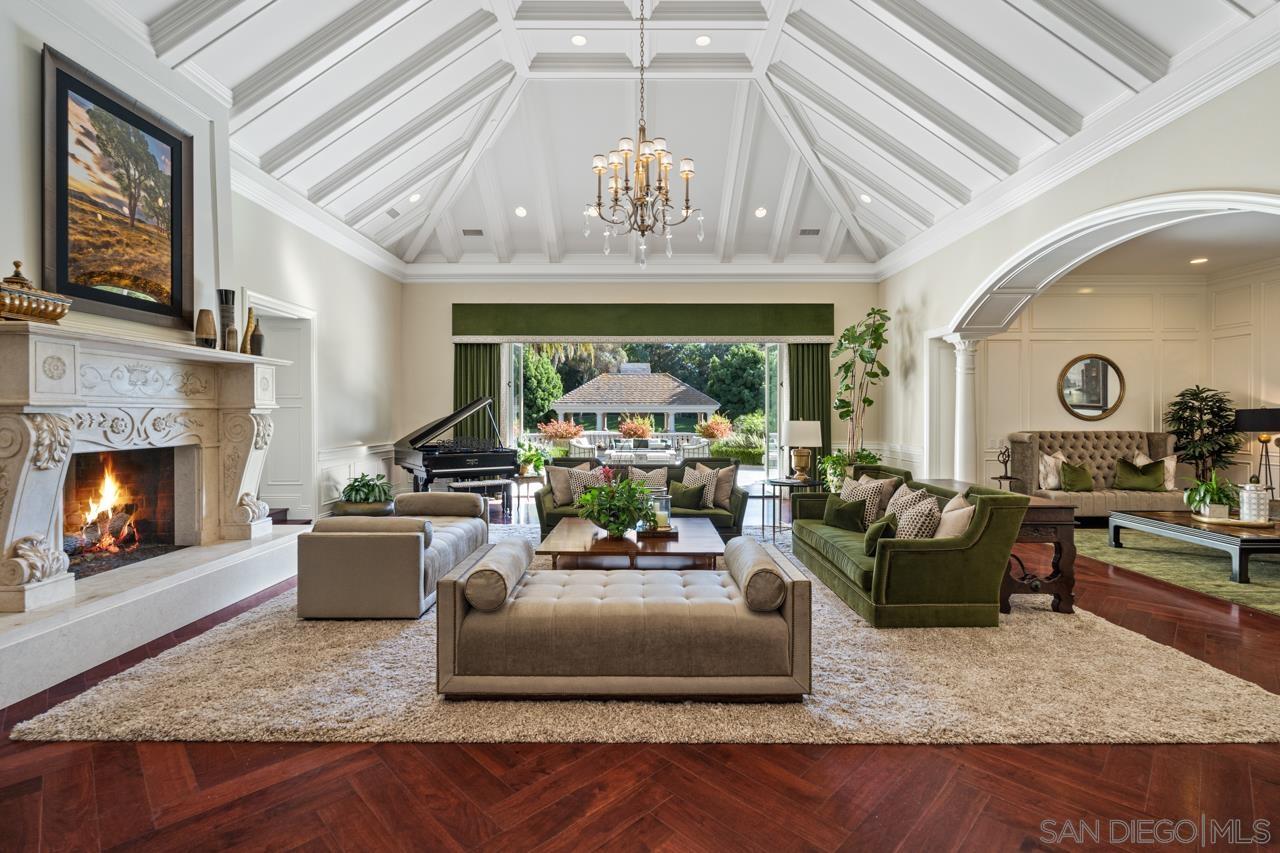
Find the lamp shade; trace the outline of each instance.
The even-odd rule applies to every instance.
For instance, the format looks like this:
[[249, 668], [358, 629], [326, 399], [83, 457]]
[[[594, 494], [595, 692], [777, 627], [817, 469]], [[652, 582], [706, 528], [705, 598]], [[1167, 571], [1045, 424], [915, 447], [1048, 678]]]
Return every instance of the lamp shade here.
[[1260, 433], [1269, 433], [1280, 432], [1280, 408], [1258, 408], [1256, 409], [1240, 409], [1236, 411], [1235, 430], [1239, 432]]
[[817, 421], [788, 421], [784, 423], [782, 434], [782, 445], [790, 447], [802, 447], [813, 448], [822, 446], [821, 422]]

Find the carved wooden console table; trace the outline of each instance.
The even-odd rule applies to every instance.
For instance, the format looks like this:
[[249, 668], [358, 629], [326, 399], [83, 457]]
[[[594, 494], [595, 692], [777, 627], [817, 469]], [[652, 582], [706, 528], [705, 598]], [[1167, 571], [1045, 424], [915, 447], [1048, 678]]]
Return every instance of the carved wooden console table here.
[[1032, 496], [1017, 539], [1017, 543], [1044, 543], [1053, 545], [1052, 572], [1048, 577], [1042, 577], [1029, 573], [1019, 557], [1015, 555], [1010, 559], [1000, 591], [1000, 613], [1010, 613], [1010, 595], [1015, 594], [1053, 594], [1051, 607], [1056, 612], [1073, 613], [1076, 547], [1074, 541], [1075, 520], [1073, 506], [1056, 503], [1044, 498]]

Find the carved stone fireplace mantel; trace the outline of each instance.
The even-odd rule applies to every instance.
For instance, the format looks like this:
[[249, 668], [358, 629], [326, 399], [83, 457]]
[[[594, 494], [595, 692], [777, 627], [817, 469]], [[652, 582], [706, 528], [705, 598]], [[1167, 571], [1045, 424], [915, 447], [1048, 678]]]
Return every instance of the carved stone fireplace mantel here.
[[275, 407], [275, 367], [287, 362], [172, 343], [129, 340], [103, 334], [21, 322], [0, 323], [0, 611], [25, 610], [72, 595], [74, 583], [63, 548], [62, 492], [72, 454], [94, 451], [193, 446], [201, 451], [188, 487], [197, 491], [199, 544], [264, 536], [271, 531], [266, 506], [256, 498], [272, 430], [271, 412]]

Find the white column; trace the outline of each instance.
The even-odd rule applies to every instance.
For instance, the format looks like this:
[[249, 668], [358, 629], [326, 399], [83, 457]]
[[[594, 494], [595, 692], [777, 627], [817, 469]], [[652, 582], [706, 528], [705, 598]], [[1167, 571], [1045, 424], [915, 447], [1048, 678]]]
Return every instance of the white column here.
[[956, 359], [954, 475], [954, 479], [974, 483], [978, 482], [976, 381], [975, 358], [978, 340], [960, 335], [950, 335], [945, 339], [954, 346]]

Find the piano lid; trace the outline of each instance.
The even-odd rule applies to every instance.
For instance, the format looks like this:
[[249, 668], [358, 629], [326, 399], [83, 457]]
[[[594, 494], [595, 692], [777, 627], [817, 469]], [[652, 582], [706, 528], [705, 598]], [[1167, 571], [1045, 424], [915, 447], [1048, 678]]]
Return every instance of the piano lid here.
[[417, 449], [431, 442], [469, 416], [491, 405], [493, 401], [491, 397], [481, 397], [448, 415], [428, 424], [421, 429], [401, 440], [400, 444], [406, 444], [412, 448]]

